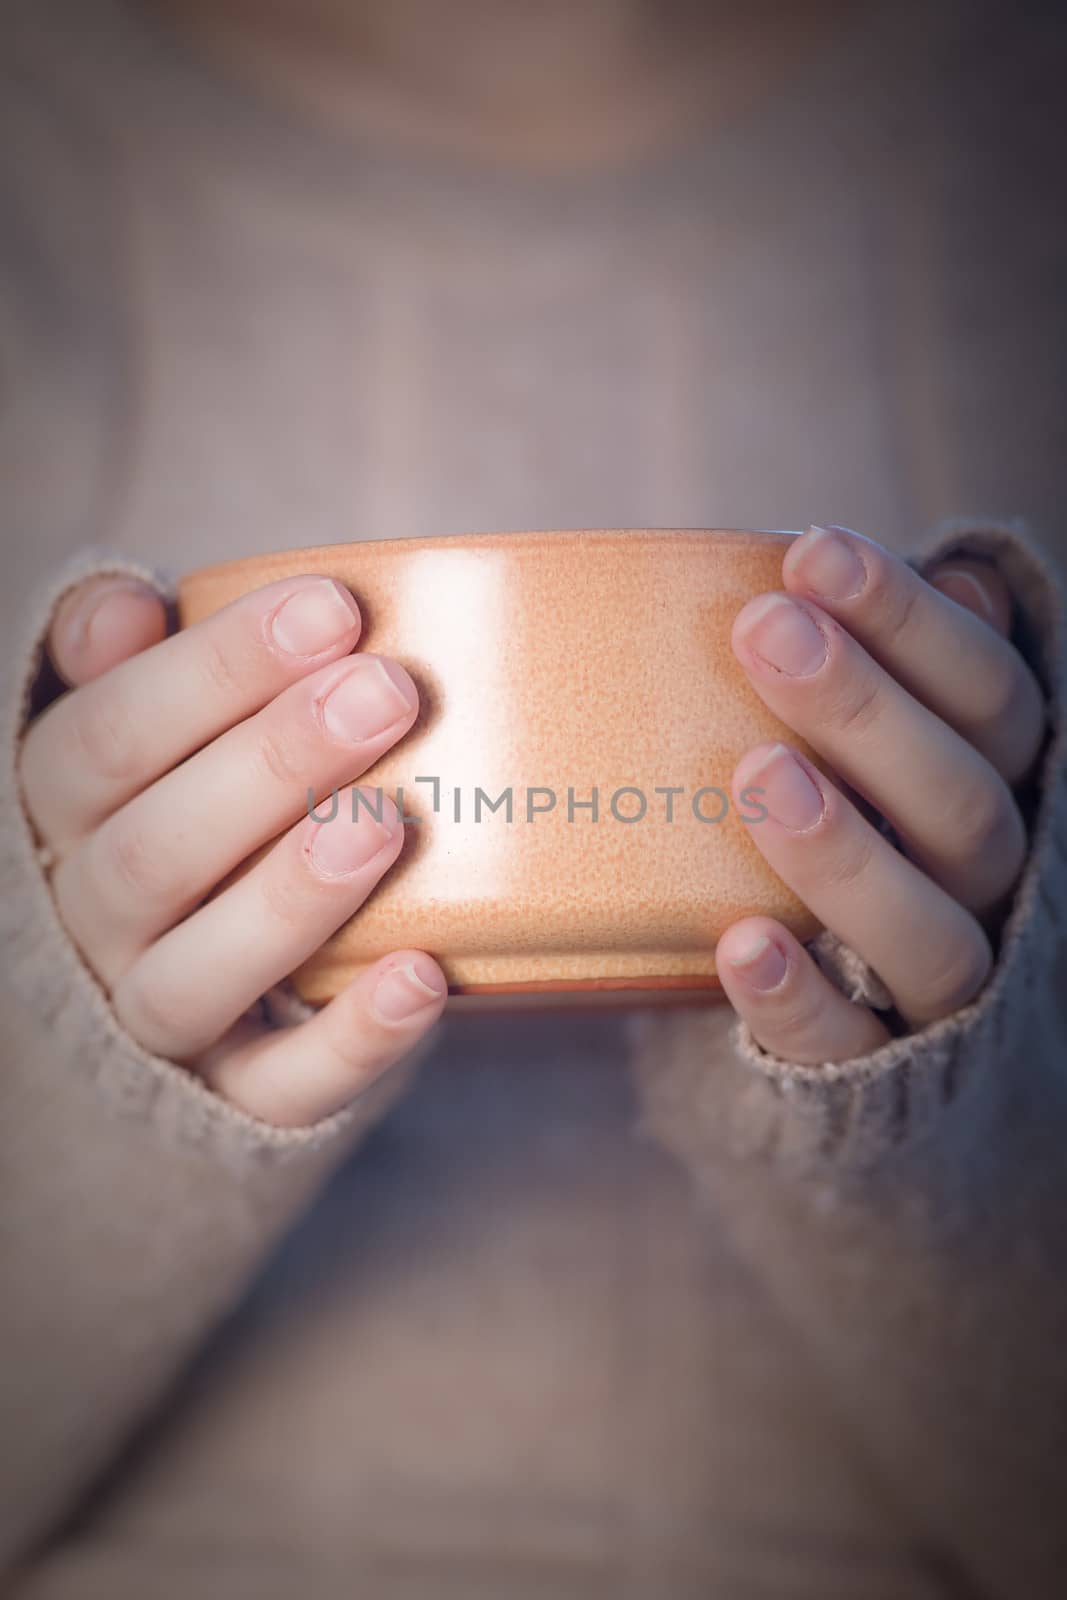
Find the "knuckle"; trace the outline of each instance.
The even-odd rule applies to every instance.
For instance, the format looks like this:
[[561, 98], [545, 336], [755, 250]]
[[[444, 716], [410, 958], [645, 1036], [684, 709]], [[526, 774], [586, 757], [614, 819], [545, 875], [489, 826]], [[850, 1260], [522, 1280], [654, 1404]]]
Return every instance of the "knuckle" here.
[[241, 697], [243, 673], [239, 664], [223, 639], [211, 632], [206, 632], [201, 641], [198, 664], [204, 684], [212, 698], [225, 702], [229, 702]]
[[1025, 771], [1040, 746], [1045, 723], [1045, 709], [1043, 693], [1036, 679], [1020, 657], [1014, 654], [994, 677], [985, 709], [986, 724], [1015, 734], [1021, 768]]
[[260, 888], [263, 910], [269, 922], [287, 934], [294, 935], [303, 931], [307, 924], [312, 904], [313, 887], [309, 873], [266, 871], [263, 876]]
[[374, 1019], [369, 1012], [365, 996], [350, 990], [323, 1014], [324, 1045], [331, 1057], [339, 1078], [348, 1082], [350, 1095], [356, 1094], [381, 1073], [398, 1061], [411, 1047], [409, 1038], [399, 1039]]
[[349, 1095], [355, 1095], [370, 1079], [396, 1059], [408, 1046], [373, 1038], [370, 1031], [371, 1025], [364, 1015], [356, 1023], [357, 1032], [345, 1031], [338, 1018], [331, 1018], [329, 1026], [324, 1029], [323, 1045], [338, 1081], [347, 1083]]
[[825, 712], [827, 722], [839, 734], [857, 736], [869, 730], [878, 720], [884, 703], [879, 676], [875, 671], [849, 671], [845, 673]]
[[280, 727], [263, 725], [258, 731], [253, 759], [256, 769], [271, 783], [285, 789], [301, 786], [306, 787], [307, 773], [301, 750], [297, 742]]
[[147, 902], [154, 904], [169, 898], [175, 888], [163, 853], [132, 817], [118, 815], [98, 830], [95, 836], [97, 848], [95, 875], [113, 901], [117, 896], [125, 900], [132, 897], [139, 903]]
[[113, 685], [102, 685], [73, 695], [70, 702], [70, 721], [77, 755], [84, 760], [90, 773], [114, 783], [129, 783], [138, 771], [138, 741], [130, 714]]
[[967, 784], [956, 798], [951, 810], [948, 832], [960, 857], [967, 862], [979, 860], [1013, 864], [1024, 845], [1021, 819], [1009, 789], [991, 771], [989, 781]]
[[994, 671], [990, 673], [982, 697], [982, 707], [985, 721], [1006, 724], [1014, 722], [1025, 708], [1030, 696], [1030, 686], [1021, 660], [1013, 661], [1009, 658], [999, 663]]
[[846, 830], [837, 841], [827, 860], [820, 862], [820, 879], [835, 889], [851, 889], [861, 885], [872, 867], [877, 846], [875, 832], [865, 827]]
[[112, 1003], [117, 1014], [125, 1027], [143, 1046], [160, 1054], [177, 1058], [191, 1053], [198, 1042], [189, 1034], [189, 1018], [196, 1014], [187, 997], [161, 986], [135, 966], [121, 981], [113, 992]]
[[825, 1023], [826, 998], [813, 983], [799, 983], [791, 986], [788, 992], [780, 997], [777, 1005], [774, 1009], [774, 1034], [780, 1043], [786, 1043], [784, 1054], [795, 1048], [797, 1041], [810, 1039]]
[[904, 644], [917, 619], [917, 609], [922, 590], [921, 583], [903, 563], [899, 563], [879, 549], [868, 561], [869, 577], [866, 598], [870, 614], [876, 619], [879, 641], [885, 647], [894, 648]]
[[970, 932], [955, 940], [947, 959], [939, 966], [935, 966], [923, 983], [919, 995], [922, 1017], [931, 1019], [949, 1015], [969, 1003], [984, 985], [992, 966], [992, 955], [988, 940], [975, 922]]
[[981, 699], [981, 719], [978, 726], [969, 731], [973, 742], [988, 753], [1007, 783], [1016, 785], [1027, 774], [1040, 750], [1046, 726], [1046, 714], [1043, 693], [1036, 680], [1020, 659], [1004, 663], [992, 676], [988, 687]]

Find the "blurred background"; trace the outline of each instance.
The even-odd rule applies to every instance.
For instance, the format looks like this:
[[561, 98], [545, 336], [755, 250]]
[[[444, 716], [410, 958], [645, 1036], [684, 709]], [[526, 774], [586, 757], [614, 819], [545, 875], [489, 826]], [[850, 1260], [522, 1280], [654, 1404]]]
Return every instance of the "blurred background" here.
[[901, 547], [942, 517], [1024, 516], [1047, 543], [1062, 539], [1067, 221], [1063, 200], [1065, 24], [1061, 7], [1031, 3], [663, 0], [450, 0], [83, 0], [7, 1], [2, 101], [4, 471], [10, 591], [88, 539], [171, 568], [297, 544], [497, 528], [650, 525], [798, 527], [809, 521], [841, 521]]

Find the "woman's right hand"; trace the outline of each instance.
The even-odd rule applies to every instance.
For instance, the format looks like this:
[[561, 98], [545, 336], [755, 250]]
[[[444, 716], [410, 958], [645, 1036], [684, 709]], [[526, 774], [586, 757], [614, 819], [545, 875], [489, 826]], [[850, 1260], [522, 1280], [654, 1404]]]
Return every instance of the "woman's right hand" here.
[[[53, 894], [67, 931], [108, 995], [119, 1022], [145, 1049], [190, 1068], [226, 1099], [269, 1124], [302, 1127], [337, 1111], [411, 1048], [442, 1014], [447, 984], [436, 962], [424, 952], [406, 949], [381, 958], [318, 1014], [296, 1028], [272, 1029], [248, 1015], [261, 996], [292, 972], [356, 911], [400, 853], [404, 827], [389, 799], [370, 789], [353, 822], [349, 791], [342, 792], [336, 820], [319, 824], [307, 814], [307, 795], [349, 785], [410, 729], [418, 713], [416, 687], [398, 662], [353, 651], [360, 634], [359, 608], [347, 590], [327, 578], [309, 576], [281, 579], [169, 638], [162, 602], [148, 586], [127, 578], [93, 578], [70, 593], [57, 609], [48, 644], [53, 663], [72, 688], [29, 725], [19, 769], [28, 813], [50, 861]], [[255, 866], [208, 900], [233, 870], [271, 840], [277, 840]]]

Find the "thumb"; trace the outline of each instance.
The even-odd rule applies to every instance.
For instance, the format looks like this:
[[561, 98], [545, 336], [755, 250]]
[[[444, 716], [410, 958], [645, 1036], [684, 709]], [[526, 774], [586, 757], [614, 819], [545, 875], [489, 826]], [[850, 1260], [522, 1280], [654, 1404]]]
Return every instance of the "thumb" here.
[[86, 684], [114, 666], [161, 641], [169, 630], [165, 605], [161, 597], [146, 581], [126, 575], [102, 575], [88, 579], [67, 593], [59, 603], [48, 636], [48, 653], [59, 675], [71, 688]]

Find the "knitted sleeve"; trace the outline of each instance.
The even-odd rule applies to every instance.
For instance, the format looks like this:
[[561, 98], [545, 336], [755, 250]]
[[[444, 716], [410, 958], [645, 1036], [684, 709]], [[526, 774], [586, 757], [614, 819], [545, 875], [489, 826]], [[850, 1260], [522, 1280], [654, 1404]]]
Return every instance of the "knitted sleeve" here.
[[135, 571], [127, 564], [82, 559], [55, 585], [27, 627], [7, 699], [0, 766], [0, 1411], [0, 1568], [9, 1565], [61, 1515], [152, 1405], [216, 1320], [230, 1308], [268, 1248], [358, 1137], [380, 1117], [410, 1080], [419, 1052], [379, 1080], [345, 1112], [310, 1129], [280, 1132], [218, 1100], [190, 1073], [141, 1049], [122, 1028], [58, 919], [18, 792], [16, 758], [51, 610], [66, 589], [90, 572]]
[[[645, 1125], [686, 1164], [705, 1204], [764, 1283], [820, 1371], [829, 1401], [850, 1421], [859, 1444], [958, 1593], [1037, 1599], [1065, 1593], [1067, 1545], [1067, 1137], [1067, 769], [1062, 598], [1055, 575], [1023, 535], [1008, 528], [943, 535], [924, 554], [973, 553], [997, 562], [1017, 598], [1017, 642], [1046, 688], [1051, 723], [1031, 817], [1029, 858], [998, 946], [994, 972], [980, 995], [958, 1013], [847, 1062], [807, 1068], [767, 1055], [729, 1011], [641, 1017], [633, 1038]], [[838, 950], [835, 971], [847, 993], [872, 992], [854, 954]]]

